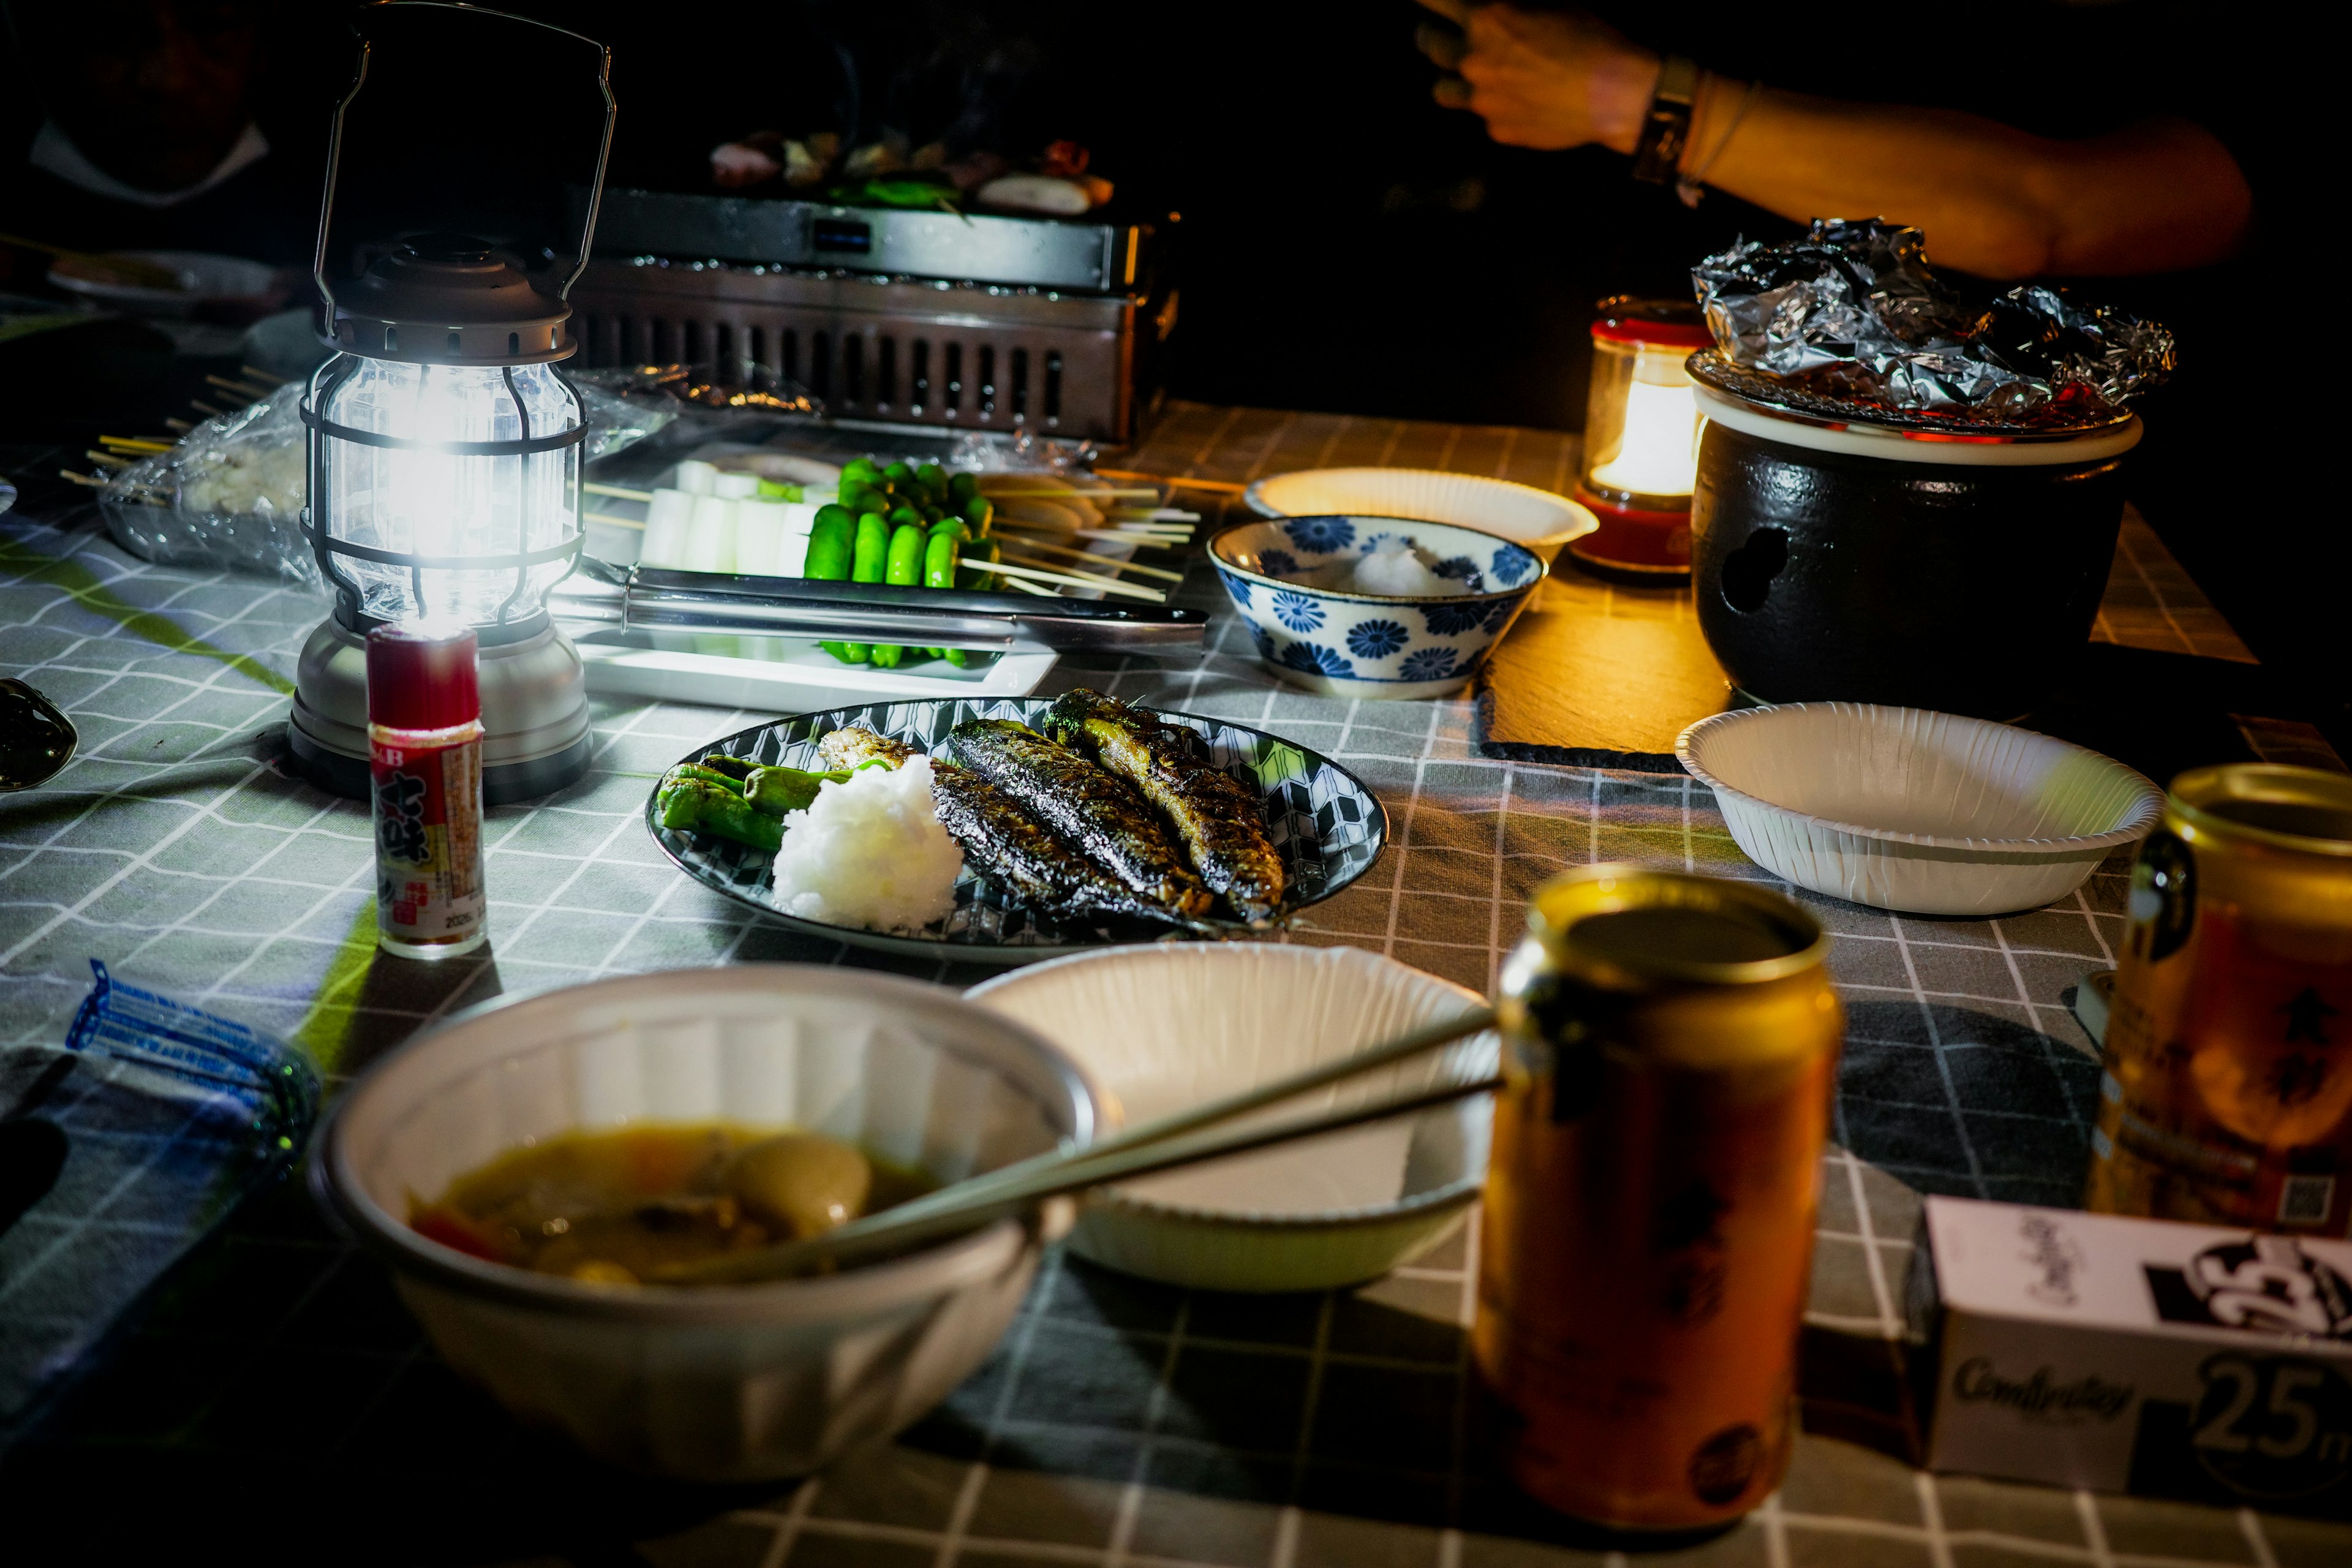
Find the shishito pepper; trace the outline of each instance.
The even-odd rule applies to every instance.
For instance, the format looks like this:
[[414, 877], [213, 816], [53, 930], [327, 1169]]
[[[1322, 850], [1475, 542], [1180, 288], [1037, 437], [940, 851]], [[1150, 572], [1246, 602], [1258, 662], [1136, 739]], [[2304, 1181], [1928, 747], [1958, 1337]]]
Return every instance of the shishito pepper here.
[[731, 793], [741, 794], [745, 788], [742, 779], [726, 771], [700, 763], [681, 763], [672, 768], [663, 780], [664, 784], [681, 779], [694, 779], [723, 788]]
[[904, 523], [895, 529], [890, 538], [886, 567], [886, 583], [895, 585], [919, 585], [921, 581], [927, 534], [919, 525]]
[[923, 582], [925, 586], [934, 588], [953, 588], [961, 547], [961, 530], [943, 524], [929, 533], [925, 551]]
[[991, 530], [994, 508], [992, 500], [988, 497], [976, 495], [962, 502], [960, 514], [972, 531], [974, 537], [987, 537]]
[[814, 801], [824, 781], [845, 782], [851, 775], [846, 772], [814, 773], [788, 767], [763, 767], [756, 771], [746, 783], [745, 798], [755, 809], [778, 819], [789, 812], [806, 809]]
[[810, 580], [844, 581], [850, 577], [855, 553], [856, 517], [841, 505], [830, 504], [820, 508], [813, 520], [809, 546], [803, 563], [803, 576]]
[[781, 847], [782, 831], [780, 820], [756, 808], [746, 798], [698, 779], [680, 778], [666, 787], [656, 801], [662, 826], [672, 830], [696, 832], [721, 837], [771, 852]]
[[996, 574], [985, 569], [1001, 560], [1000, 542], [992, 538], [984, 538], [966, 543], [961, 550], [961, 568], [957, 578], [961, 586], [978, 591], [987, 591], [996, 587], [1000, 581]]

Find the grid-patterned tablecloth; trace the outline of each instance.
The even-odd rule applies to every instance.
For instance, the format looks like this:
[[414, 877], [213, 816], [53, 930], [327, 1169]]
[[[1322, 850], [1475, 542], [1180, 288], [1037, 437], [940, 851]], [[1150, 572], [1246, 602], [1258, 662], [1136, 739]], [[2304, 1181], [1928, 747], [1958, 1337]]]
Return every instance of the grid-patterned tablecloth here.
[[[1540, 1568], [1612, 1554], [1517, 1500], [1480, 1458], [1463, 1369], [1476, 1226], [1372, 1288], [1318, 1297], [1244, 1299], [1142, 1285], [1055, 1253], [996, 1358], [904, 1439], [800, 1486], [719, 1492], [612, 1475], [518, 1427], [425, 1350], [376, 1267], [331, 1237], [291, 1185], [260, 1200], [188, 1264], [42, 1440], [0, 1464], [0, 1497], [14, 1521], [42, 1518], [96, 1559], [104, 1542], [172, 1552], [275, 1544], [286, 1559], [782, 1564]], [[683, 752], [757, 716], [668, 705], [599, 705], [594, 771], [558, 796], [493, 812], [488, 832], [493, 946], [480, 958], [429, 967], [374, 958], [365, 815], [290, 779], [277, 762], [294, 656], [321, 606], [262, 581], [143, 566], [81, 528], [0, 520], [0, 661], [74, 713], [84, 749], [52, 786], [0, 805], [0, 1043], [54, 1047], [98, 955], [120, 975], [299, 1038], [331, 1073], [348, 1073], [437, 1016], [483, 997], [637, 970], [755, 958], [885, 965], [961, 984], [980, 973], [898, 963], [794, 936], [677, 876], [646, 837], [639, 814], [654, 775]], [[1926, 921], [1806, 898], [1838, 936], [1832, 963], [1852, 1014], [1804, 1354], [1809, 1428], [1783, 1489], [1743, 1525], [1682, 1555], [1712, 1563], [2320, 1563], [2352, 1556], [2352, 1531], [2267, 1516], [1919, 1474], [1900, 1460], [1891, 1348], [1921, 1191], [2068, 1203], [2083, 1155], [2095, 1068], [2065, 998], [2082, 974], [2111, 963], [2123, 889], [2119, 861], [2057, 907], [2000, 921]], [[1054, 679], [1268, 728], [1345, 762], [1389, 804], [1395, 840], [1363, 881], [1312, 911], [1292, 940], [1351, 942], [1488, 989], [1529, 889], [1560, 867], [1617, 858], [1752, 877], [1703, 787], [1683, 777], [1495, 763], [1471, 744], [1465, 702], [1355, 705], [1272, 686], [1232, 618], [1220, 616], [1203, 658], [1066, 663]], [[1441, 464], [1558, 484], [1570, 462], [1559, 437], [1177, 408], [1129, 466], [1234, 479], [1322, 460]], [[2190, 641], [2230, 635], [2147, 535], [2108, 606]], [[135, 1223], [121, 1194], [91, 1194], [78, 1220], [94, 1235]], [[38, 1243], [26, 1223], [0, 1241], [0, 1265]], [[1185, 596], [1210, 605], [1213, 580], [1195, 572]]]

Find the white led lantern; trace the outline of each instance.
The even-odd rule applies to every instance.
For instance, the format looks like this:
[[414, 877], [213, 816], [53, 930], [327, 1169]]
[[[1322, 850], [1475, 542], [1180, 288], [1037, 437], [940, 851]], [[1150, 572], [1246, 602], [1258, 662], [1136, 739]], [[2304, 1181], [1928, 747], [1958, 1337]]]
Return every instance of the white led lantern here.
[[[563, 296], [580, 268], [543, 289], [519, 259], [555, 252], [523, 237], [418, 227], [434, 208], [432, 167], [451, 163], [447, 205], [457, 221], [486, 217], [480, 171], [463, 147], [408, 148], [383, 115], [364, 122], [353, 111], [366, 88], [373, 108], [400, 79], [388, 66], [451, 58], [545, 58], [547, 41], [592, 65], [603, 109], [584, 232], [559, 237], [585, 260], [612, 121], [606, 50], [572, 34], [498, 13], [421, 3], [373, 5], [361, 12], [361, 80], [338, 111], [316, 269], [335, 353], [312, 376], [302, 415], [309, 428], [309, 500], [304, 527], [337, 602], [302, 652], [289, 740], [295, 763], [315, 784], [350, 796], [368, 794], [364, 637], [373, 626], [432, 619], [472, 625], [480, 647], [485, 798], [493, 803], [544, 794], [584, 773], [591, 747], [581, 658], [544, 609], [546, 591], [572, 569], [581, 550], [581, 468], [586, 428], [579, 392], [555, 366], [575, 351]], [[385, 224], [362, 243], [338, 237], [338, 181], [364, 189], [356, 223]], [[334, 248], [346, 243], [363, 265], [335, 267]]]

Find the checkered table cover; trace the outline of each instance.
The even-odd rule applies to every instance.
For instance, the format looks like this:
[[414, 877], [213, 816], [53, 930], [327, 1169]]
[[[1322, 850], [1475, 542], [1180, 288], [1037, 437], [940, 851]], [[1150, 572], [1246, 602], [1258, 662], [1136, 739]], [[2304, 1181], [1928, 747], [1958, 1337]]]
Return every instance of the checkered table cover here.
[[[1530, 1568], [1622, 1557], [1517, 1499], [1478, 1456], [1464, 1373], [1478, 1238], [1474, 1218], [1427, 1258], [1362, 1290], [1269, 1299], [1197, 1294], [1129, 1280], [1055, 1252], [997, 1356], [907, 1436], [802, 1485], [711, 1492], [606, 1473], [515, 1425], [425, 1349], [378, 1268], [326, 1231], [292, 1184], [260, 1198], [184, 1267], [39, 1441], [0, 1465], [0, 1494], [15, 1522], [47, 1517], [84, 1542], [223, 1547], [299, 1528], [324, 1560], [788, 1564]], [[764, 958], [887, 967], [960, 985], [985, 971], [887, 959], [802, 938], [677, 874], [647, 837], [642, 805], [656, 772], [680, 752], [765, 716], [660, 704], [598, 706], [592, 773], [561, 795], [489, 814], [490, 950], [439, 967], [374, 962], [366, 816], [290, 778], [278, 759], [295, 656], [322, 605], [259, 579], [148, 567], [78, 525], [0, 518], [0, 662], [73, 712], [83, 749], [53, 784], [0, 804], [0, 1041], [55, 1047], [98, 956], [124, 978], [297, 1038], [338, 1079], [449, 1011], [489, 996], [659, 968]], [[2112, 964], [2125, 889], [2120, 857], [2057, 906], [1995, 922], [1914, 920], [1800, 894], [1837, 935], [1832, 963], [1852, 1012], [1805, 1341], [1807, 1431], [1782, 1489], [1740, 1527], [1660, 1562], [2339, 1564], [2352, 1558], [2352, 1530], [2265, 1515], [1924, 1474], [1903, 1464], [1892, 1392], [1902, 1287], [1921, 1192], [2068, 1203], [2083, 1155], [2096, 1068], [2065, 996], [2084, 973]], [[1065, 662], [1055, 679], [1266, 729], [1339, 760], [1380, 793], [1394, 837], [1368, 877], [1309, 914], [1289, 941], [1353, 943], [1489, 990], [1530, 889], [1560, 868], [1615, 858], [1754, 879], [1703, 786], [1682, 777], [1491, 762], [1472, 745], [1465, 702], [1354, 703], [1303, 696], [1271, 683], [1234, 617], [1220, 613], [1202, 657]], [[1573, 471], [1572, 437], [1176, 405], [1125, 467], [1232, 479], [1315, 464], [1376, 462], [1463, 468], [1560, 487]], [[2103, 624], [2110, 636], [2225, 654], [2235, 639], [2144, 531], [2119, 563]], [[77, 1222], [95, 1233], [138, 1223], [120, 1193], [92, 1194]], [[1194, 570], [1180, 597], [1218, 608], [1213, 575]]]

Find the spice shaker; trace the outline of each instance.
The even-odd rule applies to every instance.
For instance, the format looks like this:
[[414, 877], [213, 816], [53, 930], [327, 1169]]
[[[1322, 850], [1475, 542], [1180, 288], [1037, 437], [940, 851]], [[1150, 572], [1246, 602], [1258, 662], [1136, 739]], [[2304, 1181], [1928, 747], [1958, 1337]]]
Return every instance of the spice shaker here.
[[379, 947], [399, 956], [429, 960], [458, 956], [480, 947], [488, 934], [481, 839], [482, 748], [477, 639], [474, 631], [413, 624], [376, 627], [367, 637], [366, 670], [376, 851]]

